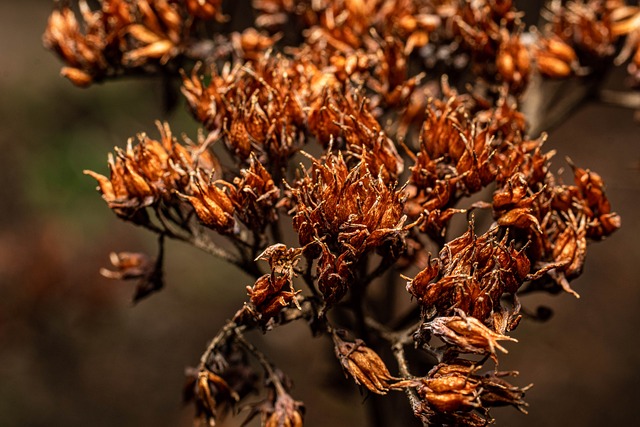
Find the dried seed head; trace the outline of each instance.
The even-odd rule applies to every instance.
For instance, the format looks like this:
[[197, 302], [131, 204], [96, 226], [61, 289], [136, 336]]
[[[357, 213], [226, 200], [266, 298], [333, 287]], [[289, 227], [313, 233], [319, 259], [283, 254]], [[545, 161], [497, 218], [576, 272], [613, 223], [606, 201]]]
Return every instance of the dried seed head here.
[[224, 189], [227, 183], [223, 181], [211, 182], [203, 177], [199, 170], [192, 181], [191, 188], [192, 196], [180, 193], [177, 193], [179, 197], [189, 202], [195, 210], [196, 214], [203, 224], [216, 230], [222, 233], [227, 233], [232, 232], [235, 225], [235, 221], [233, 217], [234, 211], [234, 206], [228, 194]]

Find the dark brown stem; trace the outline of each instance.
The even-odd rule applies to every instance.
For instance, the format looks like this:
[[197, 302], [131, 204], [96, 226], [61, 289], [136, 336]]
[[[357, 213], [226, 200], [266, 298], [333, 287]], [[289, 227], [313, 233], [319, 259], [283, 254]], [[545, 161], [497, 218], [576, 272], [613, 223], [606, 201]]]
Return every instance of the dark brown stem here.
[[236, 341], [240, 344], [255, 357], [263, 368], [272, 385], [273, 385], [278, 395], [287, 394], [285, 387], [283, 386], [279, 376], [275, 371], [272, 364], [268, 359], [264, 353], [263, 353], [256, 347], [245, 339], [242, 333], [236, 328], [234, 331]]
[[237, 312], [233, 319], [229, 320], [219, 331], [209, 344], [204, 352], [201, 356], [198, 368], [200, 370], [204, 370], [212, 354], [216, 349], [220, 345], [227, 341], [230, 337], [230, 336], [246, 329], [246, 325], [238, 325], [237, 320], [242, 318], [246, 311], [246, 306]]
[[[392, 347], [392, 351], [397, 362], [399, 371], [403, 378], [408, 379], [412, 379], [413, 377], [409, 369], [404, 350], [404, 346], [401, 342], [397, 342]], [[404, 390], [407, 397], [410, 403], [413, 413], [419, 412], [420, 406], [420, 399], [415, 389], [407, 386]], [[429, 425], [427, 423], [423, 422], [424, 427]]]

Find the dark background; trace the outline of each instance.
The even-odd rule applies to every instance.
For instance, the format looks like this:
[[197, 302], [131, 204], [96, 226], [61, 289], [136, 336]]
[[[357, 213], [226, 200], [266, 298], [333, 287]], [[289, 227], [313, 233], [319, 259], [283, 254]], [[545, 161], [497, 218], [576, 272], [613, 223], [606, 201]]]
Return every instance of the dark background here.
[[[57, 75], [61, 64], [40, 45], [51, 1], [0, 1], [0, 425], [5, 426], [190, 426], [193, 412], [180, 402], [184, 367], [196, 364], [210, 337], [246, 298], [247, 279], [221, 263], [183, 244], [169, 242], [167, 249], [167, 289], [134, 307], [130, 304], [131, 284], [107, 281], [97, 274], [100, 267], [107, 265], [109, 251], [153, 250], [154, 238], [150, 234], [118, 221], [95, 192], [95, 181], [81, 174], [84, 168], [106, 173], [106, 153], [141, 130], [157, 136], [153, 121], [163, 117], [159, 83], [152, 80], [130, 80], [79, 90]], [[589, 247], [584, 275], [571, 285], [582, 297], [578, 300], [568, 294], [531, 296], [522, 301], [529, 310], [543, 304], [552, 308], [555, 314], [547, 323], [523, 322], [514, 334], [521, 342], [508, 344], [509, 354], [501, 358], [500, 369], [521, 371], [517, 384], [536, 384], [526, 395], [530, 405], [528, 417], [510, 408], [493, 411], [499, 426], [574, 426], [631, 425], [640, 421], [636, 407], [640, 394], [640, 279], [639, 221], [640, 173], [640, 131], [631, 111], [592, 102], [585, 105], [551, 134], [545, 148], [558, 150], [552, 168], [566, 167], [564, 156], [603, 175], [613, 207], [622, 216], [623, 228], [606, 241]], [[362, 399], [354, 389], [349, 394], [332, 387], [338, 367], [327, 340], [312, 340], [305, 326], [288, 326], [267, 336], [251, 336], [274, 359], [285, 367], [296, 383], [295, 397], [307, 403], [307, 426], [342, 425], [365, 426]], [[195, 136], [196, 127], [182, 105], [168, 118], [175, 132]]]

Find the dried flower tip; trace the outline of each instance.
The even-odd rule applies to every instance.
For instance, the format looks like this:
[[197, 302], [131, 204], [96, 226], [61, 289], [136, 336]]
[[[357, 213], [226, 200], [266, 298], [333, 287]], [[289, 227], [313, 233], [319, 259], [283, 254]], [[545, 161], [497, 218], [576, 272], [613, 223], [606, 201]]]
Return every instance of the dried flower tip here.
[[198, 217], [205, 225], [214, 229], [222, 233], [228, 233], [232, 231], [235, 225], [235, 221], [233, 217], [234, 211], [234, 206], [227, 193], [215, 184], [227, 185], [226, 181], [209, 182], [203, 177], [201, 173], [198, 173], [191, 186], [194, 195], [192, 196], [177, 192], [178, 196], [190, 203], [194, 209]]
[[88, 73], [80, 69], [72, 67], [62, 67], [60, 74], [64, 77], [68, 79], [75, 85], [79, 87], [86, 87], [90, 86], [93, 82], [92, 76]]
[[100, 269], [100, 274], [106, 278], [118, 280], [129, 280], [138, 279], [132, 301], [137, 302], [150, 294], [163, 288], [164, 284], [162, 267], [163, 265], [163, 245], [161, 241], [158, 257], [155, 260], [143, 253], [123, 252], [110, 254], [110, 261], [116, 270], [111, 270], [104, 268]]
[[112, 252], [110, 255], [110, 260], [112, 264], [116, 269], [115, 271], [109, 270], [104, 268], [100, 270], [100, 274], [109, 279], [123, 280], [140, 278], [145, 276], [153, 269], [154, 261], [146, 254], [135, 252], [122, 252], [118, 253]]

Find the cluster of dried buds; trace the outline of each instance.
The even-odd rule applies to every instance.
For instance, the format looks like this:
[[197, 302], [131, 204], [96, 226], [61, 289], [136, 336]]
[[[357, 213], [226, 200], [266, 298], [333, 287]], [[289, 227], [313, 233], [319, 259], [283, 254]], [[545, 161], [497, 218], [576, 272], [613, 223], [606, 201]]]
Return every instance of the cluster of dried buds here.
[[296, 208], [293, 223], [301, 244], [307, 247], [307, 258], [320, 257], [317, 265], [318, 286], [328, 304], [337, 302], [344, 296], [353, 278], [353, 269], [368, 252], [376, 250], [385, 256], [398, 257], [404, 246], [403, 238], [405, 234], [402, 193], [384, 183], [381, 177], [374, 177], [362, 161], [350, 169], [340, 153], [336, 156], [330, 153], [321, 161], [313, 159], [311, 171], [295, 183], [291, 191]]
[[408, 380], [397, 383], [393, 387], [415, 387], [422, 401], [414, 410], [417, 416], [428, 425], [444, 425], [487, 426], [487, 419], [476, 410], [499, 406], [512, 405], [524, 413], [527, 405], [523, 400], [524, 394], [528, 387], [518, 388], [501, 378], [507, 375], [514, 375], [514, 372], [491, 372], [481, 375], [476, 374], [478, 367], [465, 360], [458, 359], [446, 364], [442, 363], [435, 366], [425, 377]]
[[108, 161], [110, 172], [109, 178], [89, 170], [84, 172], [97, 180], [103, 198], [114, 212], [124, 218], [133, 217], [144, 208], [171, 199], [176, 192], [187, 192], [192, 185], [190, 177], [198, 171], [209, 174], [218, 169], [218, 161], [205, 147], [202, 139], [196, 144], [189, 140], [183, 146], [174, 138], [168, 125], [157, 123], [161, 136], [161, 141], [153, 140], [143, 133], [138, 136], [138, 144], [133, 145], [133, 139], [129, 140], [125, 151], [116, 147], [116, 155], [109, 154]]
[[[526, 88], [534, 76], [569, 77], [633, 57], [629, 70], [637, 75], [640, 64], [640, 9], [617, 1], [553, 1], [546, 12], [547, 26], [527, 33], [512, 0], [443, 1], [377, 0], [253, 0], [257, 27], [229, 34], [203, 35], [227, 18], [222, 13], [220, 0], [103, 0], [96, 11], [80, 0], [81, 24], [67, 4], [52, 13], [44, 41], [66, 61], [63, 74], [79, 86], [130, 72], [179, 74], [188, 108], [204, 130], [195, 141], [178, 142], [164, 123], [157, 141], [144, 134], [109, 156], [109, 177], [86, 170], [97, 182], [102, 197], [118, 216], [159, 234], [160, 250], [157, 259], [126, 252], [111, 256], [116, 271], [102, 270], [105, 277], [139, 280], [135, 300], [162, 287], [163, 239], [177, 238], [235, 264], [254, 278], [247, 288], [247, 302], [213, 340], [189, 380], [188, 394], [195, 402], [199, 419], [214, 424], [220, 408], [238, 406], [257, 385], [257, 377], [247, 358], [252, 355], [264, 369], [266, 398], [250, 407], [249, 419], [260, 416], [262, 426], [302, 426], [303, 406], [290, 396], [291, 382], [241, 335], [247, 329], [272, 330], [296, 319], [306, 319], [314, 333], [331, 336], [339, 364], [354, 383], [377, 395], [400, 389], [410, 397], [414, 413], [425, 425], [487, 425], [491, 406], [510, 405], [524, 411], [524, 389], [506, 382], [497, 368], [484, 374], [477, 373], [489, 358], [498, 365], [498, 352], [508, 352], [500, 341], [516, 341], [507, 335], [520, 322], [520, 296], [533, 290], [574, 292], [568, 284], [582, 272], [588, 242], [603, 239], [620, 227], [620, 217], [612, 211], [600, 175], [572, 164], [573, 183], [565, 183], [551, 172], [552, 151], [543, 151], [544, 137], [530, 137], [521, 107]], [[407, 273], [407, 299], [418, 303], [409, 329], [393, 330], [382, 319], [412, 317], [393, 312], [378, 316], [370, 286], [380, 275], [397, 278]], [[438, 359], [423, 377], [412, 376], [404, 352], [409, 349]], [[448, 241], [453, 216], [467, 214], [467, 231]], [[387, 342], [398, 364], [399, 374], [392, 374], [379, 348]], [[470, 216], [484, 213], [494, 222], [483, 230]], [[489, 189], [487, 200], [464, 205], [465, 198]], [[458, 91], [472, 77], [478, 85], [465, 93]], [[285, 32], [304, 26], [303, 38]], [[627, 39], [616, 59], [616, 48], [624, 35]], [[482, 356], [479, 362], [464, 357], [469, 354]]]

